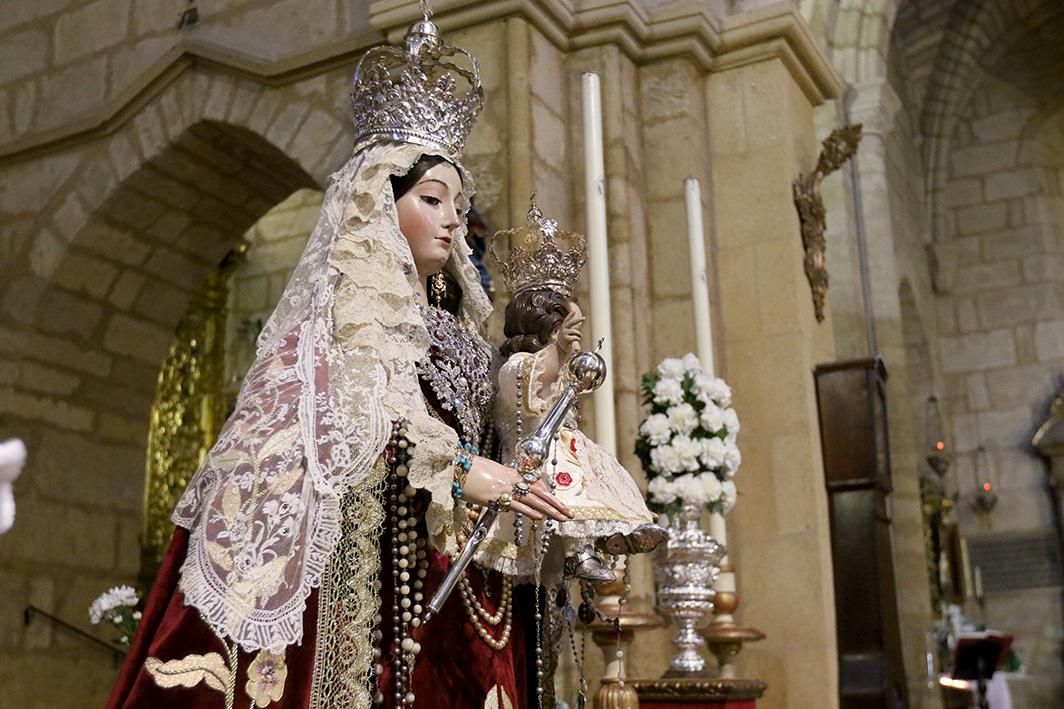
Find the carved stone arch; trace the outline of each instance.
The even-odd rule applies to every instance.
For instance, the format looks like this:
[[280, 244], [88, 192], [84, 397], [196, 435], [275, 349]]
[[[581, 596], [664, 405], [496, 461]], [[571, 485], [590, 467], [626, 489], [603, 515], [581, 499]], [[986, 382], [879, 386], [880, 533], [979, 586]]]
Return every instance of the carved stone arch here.
[[[344, 95], [348, 70], [335, 71], [301, 82], [275, 86], [237, 73], [186, 71], [168, 85], [109, 136], [74, 150], [22, 161], [8, 179], [17, 185], [20, 170], [40, 170], [39, 163], [45, 164], [44, 171], [57, 175], [52, 188], [41, 198], [37, 179], [39, 204], [34, 205], [39, 222], [68, 241], [84, 226], [93, 211], [136, 171], [156, 158], [198, 122], [218, 122], [257, 134], [264, 143], [283, 153], [320, 186], [348, 155], [349, 136], [345, 108], [335, 97]], [[0, 205], [0, 212], [8, 212], [5, 205]]]
[[[947, 175], [955, 126], [964, 114], [963, 108], [976, 92], [985, 87], [981, 79], [984, 72], [991, 74], [1003, 56], [1014, 48], [1037, 27], [1051, 23], [1060, 26], [1064, 11], [1058, 3], [1048, 1], [1026, 2], [988, 2], [959, 2], [955, 4], [938, 51], [926, 94], [922, 99], [921, 129], [928, 177], [927, 186], [933, 214], [937, 215], [939, 192]], [[932, 220], [932, 240], [940, 238], [941, 220]], [[1051, 87], [1041, 86], [1037, 90], [1058, 94], [1064, 91], [1064, 86]], [[1010, 82], [1022, 78], [1014, 74], [1004, 78]]]
[[[175, 328], [225, 256], [260, 217], [296, 190], [319, 185], [300, 164], [249, 128], [200, 119], [162, 145], [104, 195], [96, 208], [86, 212], [81, 226], [67, 240], [45, 224], [33, 243], [28, 258], [40, 267], [9, 283], [4, 298], [6, 351], [20, 367], [39, 372], [44, 364], [53, 379], [70, 385], [41, 396], [16, 384], [11, 396], [31, 415], [38, 409], [50, 425], [34, 432], [39, 469], [49, 471], [39, 482], [43, 490], [72, 486], [68, 476], [79, 477], [75, 489], [118, 491], [129, 519], [122, 522], [136, 540], [143, 477], [148, 421], [161, 366], [174, 340]], [[63, 461], [71, 448], [94, 451], [98, 460]], [[124, 550], [122, 565], [136, 562]]]
[[[158, 289], [167, 283], [187, 290], [197, 270], [179, 264], [185, 258], [216, 262], [225, 240], [215, 232], [238, 233], [293, 189], [324, 185], [330, 172], [347, 159], [349, 138], [341, 100], [349, 73], [346, 66], [303, 79], [273, 82], [267, 77], [243, 75], [234, 70], [185, 70], [163, 87], [146, 86], [152, 97], [102, 139], [74, 144], [64, 151], [57, 145], [23, 157], [6, 172], [0, 208], [14, 236], [4, 247], [4, 269], [12, 274], [0, 294], [5, 311], [15, 314], [16, 328], [40, 326], [56, 335], [90, 338], [101, 308], [130, 306], [131, 292], [145, 277], [132, 275], [131, 267], [164, 269], [170, 277], [150, 280]], [[33, 181], [36, 191], [19, 190], [22, 173], [44, 173], [55, 179], [42, 191], [40, 178]], [[172, 297], [160, 304], [168, 313], [177, 309], [180, 298]], [[213, 188], [229, 196], [228, 202], [208, 194]], [[250, 171], [254, 176], [248, 181], [234, 173]], [[181, 213], [198, 204], [196, 215]], [[154, 231], [155, 247], [144, 236]]]
[[[92, 211], [85, 211], [80, 228], [68, 235], [44, 227], [34, 247], [32, 274], [9, 286], [19, 293], [21, 319], [27, 326], [77, 338], [86, 346], [105, 336], [117, 316], [137, 316], [137, 299], [154, 290], [154, 297], [146, 300], [156, 320], [169, 321], [184, 306], [178, 294], [192, 292], [242, 233], [273, 205], [298, 188], [317, 185], [301, 167], [260, 136], [243, 127], [201, 120], [161, 146], [115, 186]], [[64, 316], [60, 311], [78, 301], [101, 318]]]

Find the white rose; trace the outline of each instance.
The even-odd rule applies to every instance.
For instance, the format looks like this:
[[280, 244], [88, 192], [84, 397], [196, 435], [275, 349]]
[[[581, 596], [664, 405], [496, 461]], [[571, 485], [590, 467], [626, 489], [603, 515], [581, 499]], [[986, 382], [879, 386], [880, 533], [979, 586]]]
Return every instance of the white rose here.
[[733, 509], [737, 498], [737, 490], [735, 484], [730, 480], [721, 483], [721, 487], [723, 495], [723, 503], [724, 513], [726, 514]]
[[724, 425], [727, 429], [729, 434], [735, 435], [739, 433], [740, 429], [740, 425], [738, 417], [734, 409], [728, 408], [723, 411], [723, 421]]
[[730, 406], [732, 397], [732, 393], [730, 387], [725, 383], [723, 379], [713, 378], [712, 382], [706, 392], [710, 398], [720, 406], [725, 408]]
[[702, 451], [702, 443], [685, 435], [678, 435], [673, 441], [672, 446], [678, 454], [680, 469], [690, 471], [697, 471], [701, 467], [699, 458]]
[[664, 504], [668, 504], [676, 500], [677, 497], [675, 487], [672, 482], [663, 477], [658, 477], [651, 480], [648, 485], [648, 492], [654, 501]]
[[705, 373], [698, 373], [694, 375], [692, 384], [694, 393], [701, 398], [706, 401], [710, 400], [710, 396], [715, 378]]
[[658, 365], [657, 370], [660, 377], [664, 379], [668, 379], [680, 381], [683, 379], [685, 372], [683, 361], [677, 358], [666, 358]]
[[710, 433], [716, 433], [725, 427], [725, 414], [723, 410], [710, 400], [704, 407], [700, 415], [700, 423], [705, 430]]
[[700, 476], [707, 502], [714, 502], [722, 495], [722, 485], [716, 476], [710, 473]]
[[651, 414], [642, 424], [640, 430], [641, 434], [646, 437], [649, 443], [653, 446], [659, 446], [668, 443], [671, 438], [672, 432], [669, 419], [665, 414]]
[[702, 372], [702, 367], [699, 358], [692, 353], [687, 353], [681, 360], [686, 373], [691, 374], [696, 374]]
[[655, 386], [653, 392], [653, 401], [658, 404], [665, 404], [674, 405], [682, 402], [684, 396], [681, 382], [675, 379], [663, 378], [658, 381]]
[[731, 405], [731, 392], [730, 388], [723, 380], [703, 373], [694, 377], [693, 386], [695, 393], [704, 401], [712, 401], [725, 408]]
[[650, 454], [652, 467], [656, 472], [664, 474], [674, 474], [681, 471], [680, 458], [675, 448], [671, 445], [665, 445], [652, 449]]
[[673, 481], [677, 491], [678, 496], [686, 503], [698, 505], [705, 504], [704, 495], [704, 489], [697, 476], [690, 474], [686, 474], [677, 477]]
[[674, 431], [683, 434], [689, 434], [696, 428], [699, 422], [699, 416], [694, 407], [687, 403], [683, 403], [669, 408], [666, 413], [669, 424]]
[[714, 437], [713, 438], [703, 439], [701, 457], [703, 462], [708, 469], [715, 470], [725, 465], [727, 447], [725, 443], [718, 438]]
[[724, 466], [728, 477], [733, 477], [736, 473], [742, 462], [742, 457], [738, 447], [733, 444], [726, 446], [726, 451], [724, 457]]

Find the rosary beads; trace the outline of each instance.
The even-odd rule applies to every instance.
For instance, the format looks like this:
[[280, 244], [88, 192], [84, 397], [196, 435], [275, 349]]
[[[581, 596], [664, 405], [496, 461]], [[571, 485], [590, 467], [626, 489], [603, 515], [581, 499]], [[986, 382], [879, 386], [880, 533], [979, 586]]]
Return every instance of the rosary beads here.
[[[392, 661], [395, 704], [413, 706], [415, 698], [410, 686], [415, 659], [421, 650], [420, 643], [414, 639], [413, 631], [421, 625], [423, 586], [428, 564], [425, 540], [418, 538], [413, 506], [416, 491], [408, 482], [410, 450], [415, 444], [408, 440], [407, 421], [401, 420], [393, 423], [392, 435], [385, 455], [393, 473], [390, 477], [388, 515], [390, 522], [393, 595], [391, 611], [394, 648]], [[381, 641], [384, 635], [378, 628], [373, 635], [376, 646], [373, 651], [377, 661], [373, 670], [379, 678], [383, 673]], [[378, 690], [377, 703], [383, 703], [383, 694]], [[379, 627], [383, 619], [379, 612], [375, 619]]]

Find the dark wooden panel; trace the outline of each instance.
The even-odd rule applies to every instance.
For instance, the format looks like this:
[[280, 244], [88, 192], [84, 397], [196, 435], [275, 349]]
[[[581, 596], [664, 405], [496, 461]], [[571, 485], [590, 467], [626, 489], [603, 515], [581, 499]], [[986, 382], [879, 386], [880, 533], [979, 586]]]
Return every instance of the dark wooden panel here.
[[881, 613], [878, 562], [875, 552], [876, 538], [876, 492], [873, 488], [835, 493], [830, 496], [833, 559], [836, 571], [834, 578], [839, 654], [865, 653], [882, 649]]
[[821, 439], [830, 519], [836, 610], [836, 627], [839, 658], [839, 696], [842, 709], [894, 709], [908, 705], [902, 660], [893, 564], [890, 499], [890, 466], [885, 393], [886, 372], [880, 360], [861, 360], [818, 367], [815, 372]]
[[887, 375], [879, 360], [859, 360], [818, 367], [815, 371], [825, 476], [829, 489], [876, 485], [889, 488], [889, 446], [887, 440], [885, 400], [883, 386]]

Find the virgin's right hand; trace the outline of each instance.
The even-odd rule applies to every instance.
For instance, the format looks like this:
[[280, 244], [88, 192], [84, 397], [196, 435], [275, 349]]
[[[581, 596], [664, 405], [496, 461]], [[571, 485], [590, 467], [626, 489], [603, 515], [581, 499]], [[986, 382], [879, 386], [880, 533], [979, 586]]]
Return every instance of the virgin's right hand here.
[[[500, 464], [487, 458], [476, 456], [473, 460], [473, 465], [466, 478], [463, 488], [463, 499], [482, 505], [497, 499], [504, 494], [511, 494], [515, 484], [521, 480], [521, 476], [515, 469]], [[571, 511], [549, 491], [540, 479], [532, 485], [529, 493], [520, 497], [515, 496], [511, 498], [510, 510], [523, 514], [532, 519], [541, 520], [546, 516], [559, 521], [566, 521], [573, 518]]]

